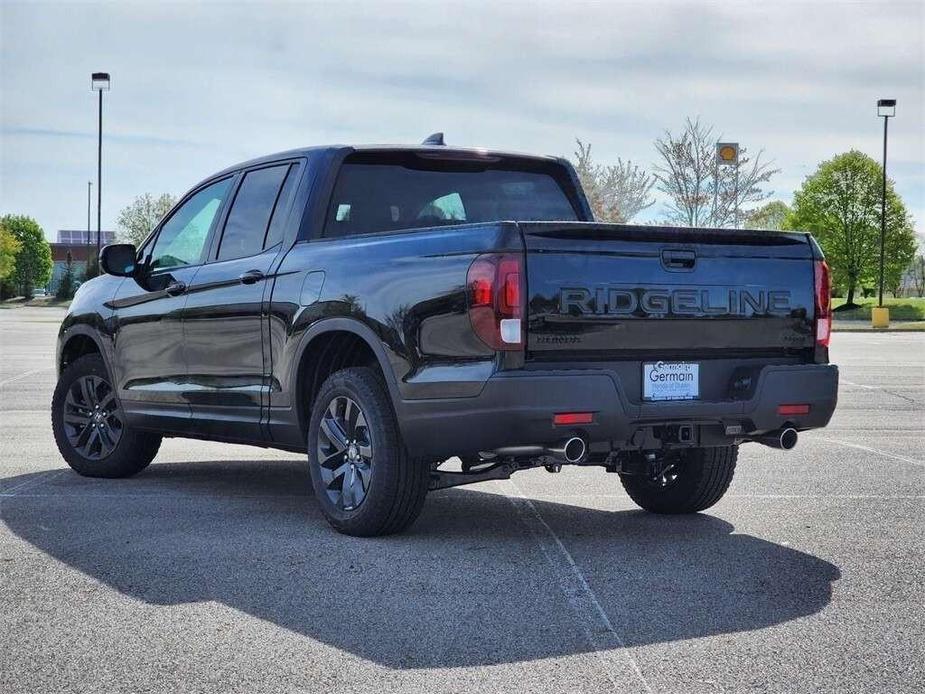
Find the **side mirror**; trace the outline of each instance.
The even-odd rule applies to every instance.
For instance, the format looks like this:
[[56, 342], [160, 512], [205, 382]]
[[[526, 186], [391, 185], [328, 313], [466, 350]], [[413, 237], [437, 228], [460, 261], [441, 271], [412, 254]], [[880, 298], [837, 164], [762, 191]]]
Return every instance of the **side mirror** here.
[[112, 244], [104, 247], [101, 251], [99, 260], [101, 269], [106, 273], [116, 276], [125, 277], [130, 277], [134, 275], [136, 268], [136, 258], [137, 252], [134, 244]]

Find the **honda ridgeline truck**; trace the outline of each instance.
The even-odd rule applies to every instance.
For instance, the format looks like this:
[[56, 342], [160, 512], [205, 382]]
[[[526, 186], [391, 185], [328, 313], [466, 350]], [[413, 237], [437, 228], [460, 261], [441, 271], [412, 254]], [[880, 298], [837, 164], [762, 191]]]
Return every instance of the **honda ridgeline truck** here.
[[99, 259], [106, 274], [82, 284], [60, 329], [52, 417], [55, 440], [65, 460], [82, 476], [121, 477], [137, 474], [152, 461], [164, 436], [250, 444], [306, 453], [311, 483], [325, 517], [340, 532], [373, 536], [403, 530], [418, 516], [429, 490], [494, 479], [540, 465], [555, 473], [564, 465], [598, 466], [619, 476], [628, 494], [641, 508], [658, 513], [694, 513], [716, 504], [731, 483], [740, 444], [754, 442], [781, 449], [793, 448], [799, 432], [827, 425], [836, 405], [838, 370], [827, 358], [830, 333], [829, 272], [817, 243], [806, 233], [596, 224], [572, 167], [563, 159], [448, 147], [436, 136], [421, 146], [333, 146], [294, 150], [233, 166], [204, 180], [187, 193], [140, 246], [107, 245]]

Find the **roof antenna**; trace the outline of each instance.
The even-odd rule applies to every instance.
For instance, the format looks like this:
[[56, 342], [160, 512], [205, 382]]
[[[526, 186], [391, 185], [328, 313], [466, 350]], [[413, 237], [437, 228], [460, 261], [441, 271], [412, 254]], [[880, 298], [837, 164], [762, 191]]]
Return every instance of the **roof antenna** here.
[[439, 146], [445, 146], [444, 137], [444, 132], [437, 132], [430, 135], [421, 143], [422, 145]]

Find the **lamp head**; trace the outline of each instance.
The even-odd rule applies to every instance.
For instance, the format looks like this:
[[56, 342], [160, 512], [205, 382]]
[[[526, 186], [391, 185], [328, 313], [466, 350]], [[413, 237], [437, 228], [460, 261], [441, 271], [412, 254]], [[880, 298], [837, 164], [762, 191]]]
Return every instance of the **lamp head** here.
[[99, 72], [91, 74], [91, 89], [94, 91], [108, 91], [110, 88], [110, 77], [109, 73]]
[[880, 117], [891, 117], [895, 116], [896, 103], [896, 99], [881, 99], [877, 101], [878, 115]]

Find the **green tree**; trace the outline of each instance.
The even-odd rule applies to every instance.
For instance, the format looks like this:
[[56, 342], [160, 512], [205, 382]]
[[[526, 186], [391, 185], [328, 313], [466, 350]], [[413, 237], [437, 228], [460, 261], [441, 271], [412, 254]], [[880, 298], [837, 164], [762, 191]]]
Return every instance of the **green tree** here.
[[73, 265], [73, 258], [70, 250], [67, 251], [65, 269], [57, 288], [56, 294], [56, 298], [61, 299], [69, 299], [73, 297], [75, 290], [75, 284], [76, 280]]
[[925, 295], [925, 255], [918, 254], [913, 260], [909, 270], [914, 290], [918, 297]]
[[[914, 259], [917, 251], [917, 242], [914, 231], [911, 217], [906, 211], [906, 223], [891, 232], [888, 228], [885, 243], [884, 282], [884, 289], [890, 292], [894, 297], [898, 295], [903, 279]], [[879, 269], [879, 254], [876, 260]]]
[[15, 268], [11, 278], [16, 289], [26, 298], [31, 298], [35, 287], [45, 285], [50, 280], [53, 266], [50, 247], [42, 229], [34, 219], [20, 215], [6, 215], [0, 219], [0, 224], [8, 229], [21, 245], [15, 256]]
[[161, 220], [170, 210], [176, 202], [175, 198], [169, 194], [163, 194], [157, 197], [148, 192], [135, 198], [132, 203], [122, 209], [117, 220], [118, 234], [121, 241], [139, 246]]
[[15, 269], [15, 262], [16, 256], [22, 245], [9, 229], [0, 222], [0, 283], [11, 277]]
[[84, 271], [83, 281], [87, 281], [96, 277], [100, 274], [100, 270], [97, 255], [96, 257], [95, 246], [89, 254]]
[[772, 230], [781, 230], [791, 210], [787, 204], [778, 200], [774, 200], [764, 205], [753, 212], [747, 219], [747, 225], [752, 228]]
[[[858, 151], [852, 150], [820, 164], [815, 173], [806, 178], [800, 190], [795, 193], [792, 212], [785, 224], [786, 228], [810, 231], [820, 243], [833, 272], [833, 283], [847, 290], [845, 307], [853, 307], [856, 290], [862, 286], [876, 286], [878, 279], [881, 209], [882, 168], [874, 159]], [[895, 192], [892, 181], [887, 181], [885, 285], [900, 283], [892, 278], [907, 268], [916, 250], [912, 220], [899, 195]]]
[[585, 145], [580, 140], [576, 140], [578, 148], [575, 152], [575, 169], [592, 210], [595, 220], [603, 222], [618, 223], [627, 223], [641, 211], [651, 206], [655, 202], [649, 195], [656, 181], [647, 172], [631, 162], [618, 159], [616, 165], [604, 166], [593, 161], [591, 154], [591, 144]]

